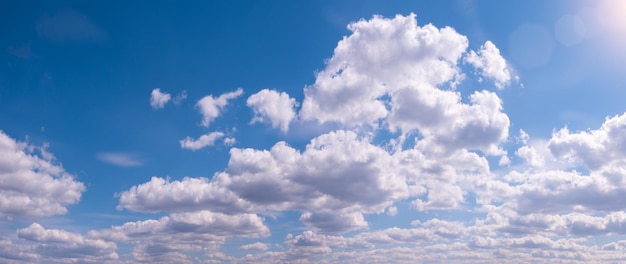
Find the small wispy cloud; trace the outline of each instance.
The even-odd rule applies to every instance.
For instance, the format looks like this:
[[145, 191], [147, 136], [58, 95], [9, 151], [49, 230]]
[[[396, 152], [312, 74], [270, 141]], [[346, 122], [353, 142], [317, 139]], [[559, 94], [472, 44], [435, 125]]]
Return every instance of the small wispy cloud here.
[[183, 91], [174, 97], [173, 102], [175, 104], [179, 104], [184, 100], [187, 98], [187, 92], [188, 91], [184, 90]]
[[135, 155], [130, 153], [120, 152], [105, 152], [97, 154], [97, 158], [103, 162], [108, 163], [112, 165], [123, 167], [134, 167], [143, 165], [143, 162]]

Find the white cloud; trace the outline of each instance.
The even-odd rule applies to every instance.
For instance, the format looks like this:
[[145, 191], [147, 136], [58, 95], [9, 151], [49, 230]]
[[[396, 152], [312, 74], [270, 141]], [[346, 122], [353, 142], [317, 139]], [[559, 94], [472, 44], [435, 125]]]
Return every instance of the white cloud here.
[[220, 116], [222, 110], [228, 103], [228, 101], [236, 98], [243, 94], [243, 89], [239, 88], [232, 92], [225, 93], [216, 98], [211, 95], [206, 96], [199, 100], [196, 105], [203, 117], [201, 124], [206, 127], [216, 118]]
[[[25, 217], [37, 217], [63, 214], [67, 213], [67, 206], [77, 203], [85, 189], [84, 184], [75, 180], [71, 175], [67, 173], [61, 165], [54, 163], [52, 155], [46, 152], [45, 148], [41, 148], [22, 142], [17, 142], [0, 130], [0, 218]], [[37, 156], [36, 149], [42, 154]]]
[[209, 209], [215, 211], [230, 213], [239, 213], [249, 211], [251, 206], [248, 202], [238, 197], [231, 191], [221, 186], [216, 182], [212, 182], [205, 178], [185, 178], [179, 181], [171, 181], [167, 179], [152, 177], [150, 181], [133, 187], [129, 190], [125, 191], [120, 194], [118, 209], [125, 209], [142, 212], [156, 212], [160, 211], [177, 212], [190, 212]]
[[[113, 226], [109, 229], [95, 230], [88, 232], [87, 237], [118, 242], [130, 243], [134, 246], [132, 256], [135, 261], [155, 263], [195, 263], [183, 252], [206, 251], [216, 251], [229, 237], [252, 238], [266, 237], [270, 235], [268, 227], [263, 223], [263, 219], [253, 214], [240, 214], [230, 215], [205, 211], [198, 211], [189, 213], [176, 213], [163, 217], [158, 220], [148, 220], [124, 223], [120, 226]], [[220, 251], [214, 253], [221, 255]]]
[[168, 93], [162, 93], [159, 88], [154, 88], [151, 93], [150, 104], [153, 109], [160, 109], [164, 108], [167, 103], [171, 100], [171, 95]]
[[17, 244], [13, 241], [5, 237], [0, 236], [0, 260], [4, 262], [9, 264], [26, 263], [30, 262], [31, 263], [35, 262], [40, 261], [40, 256], [34, 252], [34, 245], [27, 245]]
[[225, 135], [221, 132], [213, 132], [206, 134], [199, 137], [199, 138], [195, 140], [189, 137], [187, 137], [184, 139], [179, 141], [181, 148], [195, 151], [208, 146], [213, 146], [216, 140], [217, 140], [223, 137]]
[[118, 208], [144, 212], [166, 211], [171, 212], [189, 212], [197, 210], [209, 210], [226, 213], [241, 212], [257, 213], [276, 211], [293, 210], [302, 212], [300, 221], [317, 231], [327, 233], [338, 233], [365, 228], [368, 224], [364, 219], [363, 213], [382, 213], [396, 201], [428, 193], [425, 201], [421, 201], [421, 210], [458, 208], [465, 200], [465, 193], [476, 188], [473, 179], [488, 175], [487, 161], [475, 153], [460, 151], [429, 157], [416, 148], [391, 154], [351, 131], [336, 131], [314, 138], [302, 153], [283, 142], [276, 143], [270, 150], [261, 150], [232, 148], [227, 170], [215, 174], [211, 180], [204, 178], [185, 178], [180, 181], [171, 181], [155, 177], [149, 182], [131, 188], [121, 194]]
[[557, 157], [581, 162], [590, 169], [597, 169], [604, 165], [613, 161], [626, 158], [626, 113], [612, 117], [607, 117], [605, 121], [599, 129], [574, 133], [571, 133], [568, 128], [563, 128], [553, 134], [548, 146], [552, 153]]
[[485, 78], [493, 80], [498, 89], [502, 89], [510, 83], [511, 79], [511, 71], [507, 65], [506, 61], [500, 54], [500, 50], [490, 41], [486, 41], [480, 48], [478, 52], [470, 51], [465, 58], [465, 61], [475, 67], [479, 72], [479, 74]]
[[[332, 57], [328, 61], [325, 69], [317, 73], [315, 84], [305, 88], [305, 96], [300, 114], [304, 120], [316, 120], [320, 122], [338, 122], [347, 126], [371, 125], [376, 127], [377, 120], [385, 118], [390, 114], [389, 105], [395, 108], [401, 108], [398, 101], [405, 96], [410, 96], [415, 101], [419, 97], [429, 102], [437, 102], [437, 98], [430, 98], [444, 92], [434, 87], [447, 83], [453, 85], [463, 78], [456, 64], [467, 47], [467, 38], [459, 34], [449, 27], [438, 29], [432, 25], [418, 26], [414, 14], [405, 17], [399, 15], [392, 19], [387, 19], [377, 16], [369, 20], [361, 20], [347, 26], [353, 33], [339, 42]], [[428, 87], [420, 92], [412, 94], [400, 91], [419, 91], [420, 87]], [[391, 101], [383, 98], [392, 97]], [[426, 115], [420, 119], [431, 117]], [[434, 103], [427, 103], [432, 107]]]
[[252, 250], [265, 251], [269, 249], [268, 245], [264, 243], [256, 242], [257, 243], [243, 245], [239, 248], [242, 250]]
[[[318, 137], [312, 140], [302, 154], [282, 142], [277, 143], [268, 151], [248, 149], [232, 149], [229, 165], [225, 172], [216, 175], [215, 180], [219, 182], [242, 198], [273, 210], [295, 209], [315, 213], [322, 213], [326, 210], [351, 209], [343, 212], [349, 214], [355, 210], [370, 212], [381, 212], [396, 199], [408, 196], [410, 191], [404, 177], [391, 171], [386, 171], [382, 168], [394, 168], [394, 162], [390, 154], [358, 137], [355, 133], [347, 131], [336, 131]], [[355, 218], [344, 218], [350, 221]]]
[[297, 103], [294, 98], [290, 98], [288, 94], [284, 92], [278, 92], [274, 90], [264, 89], [259, 92], [252, 95], [247, 99], [247, 105], [253, 109], [255, 116], [251, 122], [260, 122], [269, 121], [273, 128], [280, 127], [281, 131], [285, 132], [289, 129], [289, 124], [296, 116], [294, 109]]
[[397, 207], [396, 206], [392, 206], [387, 209], [387, 213], [389, 216], [393, 216], [397, 215], [398, 211]]
[[306, 225], [318, 231], [325, 233], [341, 233], [361, 229], [367, 228], [368, 224], [361, 213], [354, 212], [350, 213], [334, 212], [322, 212], [314, 213], [306, 212], [301, 215], [300, 220], [302, 222]]
[[131, 153], [119, 152], [104, 152], [98, 154], [97, 157], [102, 161], [116, 166], [125, 167], [134, 167], [144, 165], [135, 155]]
[[[478, 149], [492, 155], [501, 153], [497, 146], [508, 137], [509, 118], [502, 110], [502, 102], [496, 94], [486, 91], [477, 91], [470, 95], [470, 104], [463, 104], [460, 93], [450, 89], [464, 79], [458, 64], [468, 46], [467, 38], [448, 27], [438, 29], [432, 25], [418, 26], [414, 14], [387, 19], [376, 16], [370, 20], [362, 20], [349, 25], [352, 34], [340, 41], [324, 70], [317, 73], [315, 84], [305, 88], [305, 96], [299, 116], [304, 120], [315, 120], [322, 123], [337, 122], [347, 127], [373, 126], [378, 129], [380, 120], [393, 132], [399, 129], [405, 134], [417, 130], [428, 141], [442, 145], [447, 149], [458, 149], [463, 148]], [[493, 45], [489, 43], [489, 53]]]
[[125, 241], [140, 241], [167, 242], [168, 240], [177, 241], [186, 241], [193, 244], [197, 241], [223, 241], [225, 237], [237, 236], [254, 238], [259, 237], [265, 237], [269, 235], [269, 230], [260, 217], [253, 214], [236, 214], [230, 215], [202, 210], [188, 213], [174, 213], [168, 216], [164, 216], [158, 220], [148, 220], [132, 222], [128, 222], [120, 226], [114, 226], [108, 229], [90, 231], [87, 236], [120, 242]]
[[225, 138], [224, 139], [224, 145], [229, 146], [231, 146], [235, 144], [236, 143], [236, 139], [232, 137], [227, 137]]
[[27, 227], [17, 230], [17, 234], [19, 238], [34, 242], [36, 246], [31, 251], [43, 260], [50, 259], [42, 262], [55, 262], [59, 261], [72, 263], [79, 262], [100, 262], [114, 260], [118, 260], [117, 247], [115, 243], [105, 241], [101, 239], [94, 239], [86, 238], [79, 234], [57, 229], [46, 229], [39, 224], [34, 223]]

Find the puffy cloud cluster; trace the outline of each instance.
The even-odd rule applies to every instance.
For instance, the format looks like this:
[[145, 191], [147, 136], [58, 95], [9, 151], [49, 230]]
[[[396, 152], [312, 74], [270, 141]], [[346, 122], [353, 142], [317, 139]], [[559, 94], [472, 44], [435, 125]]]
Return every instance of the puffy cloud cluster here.
[[556, 157], [567, 159], [572, 159], [575, 161], [581, 162], [590, 169], [597, 169], [610, 163], [617, 161], [623, 161], [626, 157], [626, 113], [624, 114], [607, 118], [600, 128], [596, 130], [571, 133], [568, 128], [562, 128], [553, 135], [549, 142], [548, 147]]
[[[367, 126], [378, 127], [381, 120], [390, 131], [400, 130], [404, 133], [418, 131], [425, 139], [450, 148], [465, 148], [478, 149], [490, 153], [498, 153], [497, 145], [508, 137], [509, 118], [502, 111], [502, 102], [495, 93], [487, 91], [477, 91], [470, 95], [470, 104], [463, 103], [460, 94], [453, 89], [464, 78], [459, 66], [468, 46], [467, 38], [448, 27], [438, 29], [432, 25], [418, 26], [414, 15], [389, 19], [379, 17], [350, 24], [351, 35], [340, 41], [324, 70], [317, 73], [315, 84], [305, 88], [305, 96], [300, 113], [302, 119], [323, 122], [336, 122], [349, 127]], [[484, 74], [495, 78], [499, 87], [503, 87], [511, 77], [504, 64], [504, 60], [492, 43], [488, 42], [479, 53], [468, 53], [469, 61], [484, 61]]]
[[84, 184], [76, 180], [59, 165], [54, 160], [54, 156], [46, 151], [45, 147], [39, 147], [16, 141], [0, 130], [0, 218], [27, 217], [38, 217], [65, 214], [68, 206], [77, 203], [85, 189]]
[[474, 153], [458, 151], [449, 156], [428, 157], [417, 148], [392, 154], [350, 131], [339, 130], [315, 138], [301, 152], [280, 141], [268, 150], [243, 149], [231, 148], [228, 166], [224, 172], [217, 173], [211, 180], [204, 178], [186, 178], [180, 181], [172, 181], [154, 177], [150, 182], [139, 185], [121, 193], [119, 207], [135, 211], [148, 212], [163, 211], [174, 212], [204, 210], [228, 213], [259, 213], [273, 211], [295, 210], [302, 212], [300, 220], [309, 227], [324, 233], [337, 233], [368, 227], [362, 213], [381, 213], [397, 201], [425, 194], [425, 201], [419, 200], [420, 209], [456, 208], [465, 201], [464, 190], [475, 188], [472, 184], [473, 178], [488, 176], [489, 171], [486, 160]]
[[35, 253], [43, 260], [50, 259], [55, 262], [60, 259], [69, 262], [94, 262], [118, 259], [118, 254], [116, 253], [117, 247], [115, 243], [102, 240], [103, 239], [94, 239], [86, 238], [79, 234], [57, 229], [46, 229], [39, 224], [34, 223], [28, 227], [16, 230], [19, 238], [34, 242], [37, 244], [32, 250]]

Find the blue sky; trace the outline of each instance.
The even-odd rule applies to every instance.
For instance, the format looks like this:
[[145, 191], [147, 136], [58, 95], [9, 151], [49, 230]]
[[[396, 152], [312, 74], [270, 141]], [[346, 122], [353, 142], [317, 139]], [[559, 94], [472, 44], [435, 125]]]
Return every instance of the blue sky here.
[[455, 1], [187, 1], [179, 3], [168, 1], [7, 1], [0, 6], [0, 262], [13, 263], [405, 263], [433, 262], [460, 263], [515, 261], [526, 263], [622, 262], [626, 243], [626, 208], [621, 201], [626, 197], [626, 115], [623, 100], [626, 96], [625, 5], [619, 1]]

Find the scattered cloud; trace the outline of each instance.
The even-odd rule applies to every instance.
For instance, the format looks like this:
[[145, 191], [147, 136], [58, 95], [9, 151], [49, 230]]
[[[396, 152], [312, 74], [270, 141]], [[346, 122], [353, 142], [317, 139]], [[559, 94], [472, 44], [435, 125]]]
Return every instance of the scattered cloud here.
[[228, 101], [236, 98], [243, 94], [243, 89], [239, 88], [232, 92], [225, 93], [216, 98], [211, 95], [206, 96], [199, 100], [196, 105], [203, 117], [201, 125], [207, 128], [211, 122], [216, 118], [220, 116], [222, 110], [228, 103]]
[[54, 162], [52, 154], [47, 153], [44, 147], [37, 147], [24, 142], [19, 142], [10, 137], [2, 131], [0, 131], [0, 167], [0, 218], [29, 217], [39, 217], [65, 214], [68, 206], [79, 202], [82, 194], [85, 190], [84, 184], [74, 179], [74, 177], [65, 171], [61, 165]]
[[479, 72], [482, 77], [493, 80], [498, 89], [502, 89], [511, 82], [511, 71], [507, 65], [505, 59], [500, 55], [500, 51], [491, 41], [487, 41], [484, 45], [481, 46], [478, 52], [470, 51], [465, 58], [465, 61], [475, 67]]
[[173, 103], [175, 104], [179, 104], [184, 100], [187, 98], [187, 92], [188, 91], [184, 90], [183, 91], [176, 95], [173, 99]]
[[118, 260], [118, 254], [116, 253], [117, 247], [116, 243], [105, 241], [101, 239], [94, 239], [86, 238], [82, 235], [58, 229], [46, 229], [38, 223], [34, 223], [27, 227], [17, 230], [17, 236], [22, 239], [36, 243], [32, 251], [44, 260], [47, 259], [54, 262], [60, 261], [72, 263], [73, 262], [98, 262], [114, 260]]
[[167, 103], [171, 100], [171, 95], [167, 93], [162, 93], [159, 88], [154, 88], [151, 93], [150, 104], [153, 109], [160, 109], [164, 108]]
[[269, 121], [273, 128], [280, 127], [281, 131], [285, 132], [289, 129], [289, 124], [296, 116], [294, 108], [297, 104], [295, 99], [289, 97], [288, 93], [282, 92], [278, 92], [274, 90], [264, 89], [259, 92], [250, 96], [247, 101], [247, 105], [253, 109], [255, 116], [251, 123]]
[[199, 137], [199, 138], [195, 140], [189, 137], [186, 137], [185, 139], [178, 141], [180, 142], [181, 148], [195, 151], [208, 146], [213, 146], [216, 140], [221, 139], [224, 135], [224, 133], [220, 132], [212, 132], [207, 134], [206, 134]]
[[130, 153], [120, 152], [105, 152], [97, 154], [97, 158], [103, 162], [111, 164], [116, 166], [123, 167], [134, 167], [143, 165], [143, 162], [135, 155]]
[[[531, 137], [523, 129], [513, 138], [508, 134], [511, 123], [498, 94], [478, 87], [469, 92], [455, 90], [466, 77], [461, 64], [472, 64], [480, 78], [492, 80], [500, 90], [512, 82], [511, 70], [495, 44], [488, 40], [476, 51], [468, 51], [468, 38], [447, 27], [418, 25], [414, 14], [391, 18], [375, 17], [349, 24], [350, 34], [341, 40], [313, 83], [305, 87], [301, 110], [296, 113], [297, 101], [285, 92], [264, 89], [248, 97], [246, 104], [255, 113], [251, 122], [266, 122], [286, 133], [294, 120], [308, 121], [312, 127], [332, 124], [333, 128], [291, 146], [287, 140], [256, 148], [244, 146], [231, 148], [226, 166], [207, 176], [177, 178], [155, 177], [119, 192], [117, 210], [157, 214], [156, 218], [125, 222], [80, 233], [54, 228], [47, 229], [35, 222], [18, 229], [15, 236], [0, 236], [0, 261], [49, 263], [96, 262], [195, 263], [201, 261], [223, 263], [304, 263], [316, 261], [331, 263], [372, 263], [487, 262], [554, 263], [625, 262], [626, 240], [593, 240], [594, 236], [612, 238], [626, 236], [626, 136], [626, 114], [608, 117], [599, 128], [573, 132], [567, 127], [555, 130], [549, 138]], [[0, 130], [0, 218], [33, 218], [64, 214], [68, 206], [78, 202], [86, 188], [63, 169], [46, 147], [16, 141]], [[202, 126], [208, 127], [243, 90], [239, 89], [216, 96], [206, 95], [195, 104], [202, 115]], [[179, 141], [181, 149], [198, 150], [222, 142], [231, 147], [237, 140], [217, 131]], [[122, 152], [98, 153], [98, 159], [123, 168], [143, 164], [134, 154]], [[177, 104], [187, 97], [186, 90], [173, 97], [157, 88], [151, 92], [151, 108], [162, 109], [170, 100]], [[300, 220], [291, 231], [278, 242], [270, 227], [284, 218]], [[401, 219], [410, 227], [387, 226], [379, 229], [380, 222], [369, 221], [378, 214], [381, 219]], [[406, 219], [403, 210], [412, 211], [420, 219]], [[452, 221], [443, 217], [459, 213], [466, 216]], [[227, 255], [238, 248], [246, 254]], [[232, 247], [222, 250], [230, 242]]]
[[235, 144], [236, 143], [236, 139], [232, 137], [227, 137], [225, 138], [224, 139], [224, 145], [229, 146], [231, 146]]
[[162, 211], [173, 212], [190, 212], [204, 210], [209, 210], [231, 214], [251, 211], [251, 204], [245, 200], [238, 197], [232, 192], [215, 182], [212, 182], [205, 178], [185, 178], [179, 181], [171, 181], [167, 179], [152, 177], [150, 181], [133, 187], [129, 190], [122, 192], [119, 198], [119, 202], [118, 209], [126, 209], [141, 212], [158, 212]]
[[239, 248], [242, 250], [250, 250], [265, 251], [269, 249], [269, 247], [268, 245], [264, 243], [256, 242], [257, 243], [243, 245]]
[[[305, 88], [305, 96], [299, 116], [305, 120], [316, 120], [320, 122], [337, 122], [350, 127], [366, 125], [377, 127], [377, 121], [386, 118], [398, 120], [406, 120], [400, 116], [410, 104], [411, 112], [420, 113], [427, 113], [417, 120], [439, 120], [436, 110], [444, 106], [438, 104], [438, 98], [448, 93], [437, 89], [436, 85], [455, 85], [462, 77], [457, 64], [468, 44], [467, 38], [448, 27], [438, 29], [432, 25], [418, 26], [414, 14], [407, 16], [399, 16], [389, 19], [377, 16], [369, 20], [361, 20], [348, 26], [352, 33], [339, 42], [332, 57], [327, 60], [325, 69], [317, 73], [315, 83]], [[454, 100], [452, 91], [449, 97]], [[409, 101], [401, 101], [405, 97]]]

